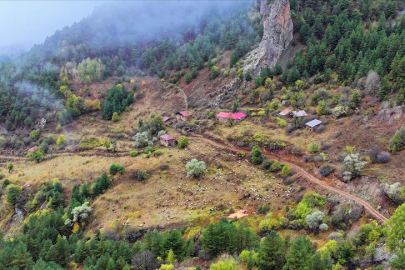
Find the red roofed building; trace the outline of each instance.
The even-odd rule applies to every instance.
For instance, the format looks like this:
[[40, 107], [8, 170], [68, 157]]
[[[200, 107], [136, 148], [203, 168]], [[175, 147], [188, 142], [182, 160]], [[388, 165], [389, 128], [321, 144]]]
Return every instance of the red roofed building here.
[[232, 114], [227, 112], [219, 112], [217, 116], [218, 121], [225, 123], [227, 123], [228, 119], [233, 119], [235, 121], [240, 121], [247, 117], [246, 116], [245, 114], [240, 112]]
[[191, 114], [189, 112], [185, 111], [180, 111], [176, 113], [176, 117], [178, 121], [183, 121], [187, 120], [190, 115], [191, 117]]
[[279, 113], [279, 115], [284, 116], [290, 116], [292, 111], [292, 109], [288, 108], [285, 109]]
[[174, 138], [167, 134], [165, 134], [160, 136], [160, 143], [165, 146], [167, 147], [171, 146], [175, 146], [175, 142], [176, 142], [175, 138]]
[[38, 146], [36, 146], [32, 147], [33, 148], [28, 149], [28, 152], [34, 151], [38, 149]]
[[163, 117], [163, 122], [168, 122], [166, 121], [170, 120], [170, 117]]

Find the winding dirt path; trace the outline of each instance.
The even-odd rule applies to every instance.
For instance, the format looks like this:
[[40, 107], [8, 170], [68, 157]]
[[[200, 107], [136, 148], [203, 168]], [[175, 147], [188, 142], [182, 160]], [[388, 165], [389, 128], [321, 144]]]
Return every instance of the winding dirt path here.
[[[280, 157], [271, 154], [265, 153], [265, 155], [269, 158], [278, 160], [287, 165], [294, 171], [306, 179], [310, 182], [319, 186], [325, 189], [329, 190], [338, 194], [354, 201], [361, 205], [372, 215], [379, 221], [383, 223], [389, 219], [383, 215], [378, 211], [371, 206], [368, 202], [347, 192], [341, 190], [327, 184], [316, 177], [301, 167], [295, 164]], [[197, 136], [191, 136], [190, 138], [196, 139], [218, 147], [227, 149], [227, 150], [240, 152], [242, 151], [248, 154], [249, 152], [247, 150], [228, 145], [224, 143], [220, 143], [209, 139]]]

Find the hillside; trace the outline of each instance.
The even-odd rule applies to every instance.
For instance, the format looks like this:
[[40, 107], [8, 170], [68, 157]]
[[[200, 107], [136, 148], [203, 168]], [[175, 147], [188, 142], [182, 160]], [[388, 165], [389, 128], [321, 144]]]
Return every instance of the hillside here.
[[0, 269], [387, 269], [404, 269], [403, 219], [405, 182], [403, 178], [405, 131], [404, 105], [405, 29], [404, 5], [401, 1], [359, 0], [323, 1], [276, 0], [232, 3], [119, 2], [107, 3], [80, 22], [59, 31], [17, 58], [0, 64], [0, 176], [2, 183], [0, 209]]

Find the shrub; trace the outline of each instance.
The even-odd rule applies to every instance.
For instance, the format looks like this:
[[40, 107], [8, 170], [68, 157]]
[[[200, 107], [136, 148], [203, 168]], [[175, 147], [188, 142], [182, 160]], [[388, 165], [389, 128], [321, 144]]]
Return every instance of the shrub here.
[[181, 136], [178, 142], [178, 146], [181, 148], [186, 148], [188, 144], [188, 138], [184, 136]]
[[111, 175], [115, 175], [116, 173], [120, 173], [122, 175], [124, 173], [125, 169], [121, 164], [115, 163], [111, 165], [109, 171]]
[[62, 129], [61, 124], [58, 124], [56, 127], [56, 132], [60, 132]]
[[130, 152], [130, 156], [132, 157], [136, 157], [138, 154], [139, 153], [135, 150], [131, 151]]
[[291, 173], [291, 168], [290, 170], [289, 166], [285, 165], [282, 167], [281, 176], [284, 177], [289, 176]]
[[149, 154], [155, 151], [153, 148], [154, 147], [148, 146], [144, 149], [144, 153], [147, 154]]
[[386, 163], [390, 161], [390, 154], [388, 152], [382, 151], [384, 152], [380, 152], [377, 156], [377, 163]]
[[58, 146], [62, 146], [63, 145], [67, 143], [65, 142], [67, 142], [65, 137], [62, 133], [61, 135], [59, 135], [57, 140], [56, 143]]
[[111, 120], [114, 122], [116, 122], [120, 121], [121, 118], [120, 117], [118, 113], [119, 112], [113, 112]]
[[40, 135], [40, 131], [36, 129], [37, 130], [33, 130], [29, 133], [31, 134], [29, 135], [31, 139], [35, 141], [38, 140], [38, 139]]
[[238, 152], [238, 154], [237, 154], [240, 158], [244, 158], [246, 155], [246, 153], [244, 152]]
[[268, 159], [264, 160], [261, 166], [261, 169], [265, 170], [269, 170], [271, 166], [273, 163], [273, 161], [271, 160], [266, 160]]
[[150, 176], [146, 170], [136, 170], [135, 172], [131, 173], [131, 178], [137, 180], [142, 181], [148, 179]]
[[281, 118], [277, 117], [276, 120], [279, 126], [282, 127], [286, 127], [287, 125], [287, 124], [286, 120], [285, 120]]
[[4, 178], [5, 176], [5, 174], [1, 173], [0, 174], [0, 180]]
[[192, 78], [192, 77], [188, 72], [185, 77], [185, 81], [187, 85], [188, 84], [191, 82]]
[[283, 166], [283, 164], [281, 163], [276, 162], [278, 161], [274, 161], [271, 166], [269, 170], [271, 171], [269, 172], [277, 172], [281, 170]]
[[332, 170], [329, 165], [325, 164], [327, 165], [324, 165], [319, 168], [319, 172], [323, 177], [327, 177], [332, 171]]
[[44, 155], [43, 151], [39, 148], [33, 151], [28, 152], [27, 155], [27, 156], [30, 161], [34, 161], [39, 162], [43, 159]]
[[256, 212], [259, 214], [267, 214], [269, 211], [269, 205], [267, 204], [263, 204], [259, 206]]
[[163, 151], [161, 150], [157, 150], [153, 152], [154, 157], [155, 156], [159, 156], [163, 154]]
[[103, 172], [102, 176], [98, 177], [92, 189], [93, 190], [93, 194], [96, 196], [103, 193], [106, 189], [107, 190], [110, 184], [110, 180], [105, 172], [104, 174]]
[[314, 158], [314, 162], [319, 163], [319, 162], [323, 162], [324, 160], [323, 156], [321, 155], [316, 155]]
[[187, 172], [187, 176], [191, 177], [198, 178], [202, 172], [206, 169], [206, 166], [204, 161], [198, 161], [197, 159], [193, 159], [186, 164]]
[[6, 179], [5, 179], [2, 184], [2, 189], [3, 189], [9, 185], [11, 183], [10, 180]]
[[315, 153], [319, 152], [319, 146], [316, 142], [312, 142], [309, 146], [309, 149], [310, 153], [314, 154]]

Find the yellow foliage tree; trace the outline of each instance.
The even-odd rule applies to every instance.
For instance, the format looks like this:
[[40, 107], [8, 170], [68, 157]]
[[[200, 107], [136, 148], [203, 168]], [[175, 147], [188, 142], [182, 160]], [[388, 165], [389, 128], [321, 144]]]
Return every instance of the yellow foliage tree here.
[[76, 221], [73, 226], [72, 233], [76, 233], [80, 230], [80, 226]]

